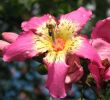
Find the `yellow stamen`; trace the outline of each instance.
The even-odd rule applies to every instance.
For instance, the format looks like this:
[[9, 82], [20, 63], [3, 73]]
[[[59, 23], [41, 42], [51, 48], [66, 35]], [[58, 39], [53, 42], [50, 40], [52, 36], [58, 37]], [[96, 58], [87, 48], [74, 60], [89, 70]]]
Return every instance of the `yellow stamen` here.
[[[37, 35], [37, 39], [36, 48], [37, 49], [42, 52], [46, 51], [51, 52], [67, 52], [72, 50], [73, 52], [73, 49], [77, 49], [80, 43], [79, 41], [75, 41], [77, 40], [75, 36], [76, 35], [77, 27], [78, 29], [77, 24], [78, 23], [74, 23], [70, 21], [65, 19], [61, 19], [60, 22], [61, 23], [57, 25], [56, 20], [55, 22], [54, 17], [53, 19], [51, 15], [49, 19], [49, 20], [37, 28], [37, 34], [40, 34], [41, 32], [42, 36], [40, 37], [39, 35], [39, 39]], [[80, 40], [79, 38], [78, 40]], [[41, 38], [42, 37], [42, 40]]]

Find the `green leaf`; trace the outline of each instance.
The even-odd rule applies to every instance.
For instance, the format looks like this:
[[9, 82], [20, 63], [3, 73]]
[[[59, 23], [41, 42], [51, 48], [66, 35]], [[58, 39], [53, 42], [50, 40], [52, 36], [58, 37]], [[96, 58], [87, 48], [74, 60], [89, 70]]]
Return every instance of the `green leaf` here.
[[45, 66], [42, 64], [40, 64], [37, 68], [36, 70], [38, 70], [36, 71], [42, 75], [48, 74], [47, 73], [47, 71], [46, 66]]

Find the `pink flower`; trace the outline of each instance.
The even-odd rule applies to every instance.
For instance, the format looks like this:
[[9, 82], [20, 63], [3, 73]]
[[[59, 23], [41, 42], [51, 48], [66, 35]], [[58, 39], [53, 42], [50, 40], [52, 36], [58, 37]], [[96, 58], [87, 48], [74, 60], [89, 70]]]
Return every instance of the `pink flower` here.
[[43, 59], [44, 63], [45, 64], [48, 71], [47, 88], [48, 88], [51, 95], [52, 96], [56, 98], [63, 98], [66, 96], [66, 92], [68, 91], [71, 86], [71, 83], [74, 82], [78, 81], [83, 75], [83, 69], [80, 63], [80, 57], [86, 58], [90, 60], [92, 62], [90, 63], [95, 63], [100, 66], [101, 66], [100, 59], [97, 53], [94, 48], [90, 45], [88, 40], [81, 36], [77, 34], [80, 30], [86, 23], [90, 18], [92, 14], [91, 11], [84, 9], [86, 8], [81, 7], [75, 11], [69, 13], [61, 16], [59, 20], [57, 22], [54, 17], [48, 14], [41, 17], [34, 17], [32, 18], [28, 21], [23, 22], [21, 26], [24, 32], [20, 33], [20, 34], [16, 40], [4, 50], [3, 60], [6, 61], [18, 60], [19, 61], [26, 60], [24, 59], [35, 57], [33, 56], [38, 56], [43, 53], [46, 55]]
[[4, 39], [5, 40], [0, 40], [0, 50], [1, 52], [8, 46], [13, 42], [15, 41], [18, 36], [19, 35], [13, 32], [4, 32], [3, 31], [2, 36]]
[[92, 40], [91, 41], [92, 45], [97, 51], [100, 57], [101, 57], [102, 63], [104, 67], [104, 69], [100, 69], [100, 75], [101, 75], [103, 80], [110, 80], [110, 17], [103, 20], [100, 20], [96, 25], [92, 32], [91, 36]]

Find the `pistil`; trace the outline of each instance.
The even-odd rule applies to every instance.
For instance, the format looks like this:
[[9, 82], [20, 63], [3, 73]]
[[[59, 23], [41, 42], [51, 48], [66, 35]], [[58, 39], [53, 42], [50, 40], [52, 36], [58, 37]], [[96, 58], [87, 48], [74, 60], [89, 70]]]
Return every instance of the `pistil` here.
[[57, 38], [55, 42], [56, 43], [52, 43], [54, 44], [52, 45], [54, 50], [56, 51], [60, 51], [64, 49], [65, 45], [65, 41], [61, 38]]

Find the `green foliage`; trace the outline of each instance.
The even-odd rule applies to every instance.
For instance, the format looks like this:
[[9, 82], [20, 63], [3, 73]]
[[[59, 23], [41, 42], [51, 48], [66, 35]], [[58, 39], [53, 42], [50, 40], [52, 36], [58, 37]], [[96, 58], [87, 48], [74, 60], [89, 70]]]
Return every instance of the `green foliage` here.
[[38, 65], [37, 69], [36, 69], [38, 73], [40, 73], [42, 75], [46, 75], [47, 73], [46, 65], [45, 67], [43, 64], [39, 64], [41, 65]]
[[106, 15], [109, 5], [106, 0], [100, 2], [100, 0], [46, 0], [48, 1], [42, 0], [1, 0], [0, 3], [0, 32], [7, 31], [12, 31], [19, 32], [21, 30], [20, 25], [23, 20], [27, 20], [28, 19], [32, 16], [40, 16], [47, 13], [50, 13], [55, 16], [58, 16], [62, 14], [67, 13], [76, 9], [81, 6], [85, 6], [86, 8], [94, 10], [93, 11], [93, 19], [94, 19], [91, 25], [95, 25], [93, 24], [98, 20], [106, 17]]

